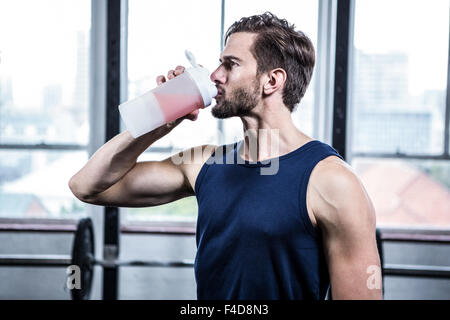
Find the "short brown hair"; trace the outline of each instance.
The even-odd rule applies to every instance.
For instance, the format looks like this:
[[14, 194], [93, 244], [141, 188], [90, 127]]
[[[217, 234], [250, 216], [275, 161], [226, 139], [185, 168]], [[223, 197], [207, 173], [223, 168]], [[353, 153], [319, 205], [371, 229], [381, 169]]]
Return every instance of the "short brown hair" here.
[[224, 41], [225, 45], [228, 39], [233, 33], [242, 32], [256, 33], [257, 35], [252, 47], [251, 51], [257, 62], [257, 75], [258, 75], [276, 68], [283, 68], [287, 74], [287, 79], [282, 94], [283, 102], [289, 109], [292, 112], [304, 95], [311, 79], [315, 63], [315, 52], [314, 47], [311, 41], [303, 32], [295, 30], [295, 26], [289, 23], [284, 19], [280, 19], [270, 12], [265, 12], [264, 14], [241, 18], [239, 21], [234, 22], [226, 32]]

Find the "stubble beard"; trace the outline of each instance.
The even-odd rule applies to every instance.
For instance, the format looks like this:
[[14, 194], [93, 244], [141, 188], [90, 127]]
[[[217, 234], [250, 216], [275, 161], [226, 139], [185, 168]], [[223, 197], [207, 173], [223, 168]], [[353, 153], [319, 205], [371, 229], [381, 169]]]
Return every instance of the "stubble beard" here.
[[239, 117], [249, 115], [252, 110], [256, 107], [259, 102], [261, 94], [260, 93], [259, 82], [257, 78], [252, 83], [250, 88], [240, 87], [235, 89], [229, 92], [230, 96], [227, 100], [224, 95], [218, 100], [216, 105], [212, 108], [211, 112], [214, 117], [220, 119], [224, 119], [229, 118], [235, 116]]

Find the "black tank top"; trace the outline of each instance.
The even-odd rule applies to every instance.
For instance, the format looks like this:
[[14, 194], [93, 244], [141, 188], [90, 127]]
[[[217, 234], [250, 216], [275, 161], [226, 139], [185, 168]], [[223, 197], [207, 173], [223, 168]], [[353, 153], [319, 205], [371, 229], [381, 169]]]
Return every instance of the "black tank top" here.
[[[194, 265], [198, 299], [324, 299], [329, 285], [328, 270], [324, 256], [320, 231], [313, 226], [308, 215], [306, 204], [306, 192], [311, 172], [318, 162], [330, 156], [342, 157], [330, 145], [314, 140], [285, 155], [260, 162], [245, 161], [237, 154], [237, 150], [242, 142], [219, 147], [202, 167], [195, 182], [195, 191], [199, 209], [196, 230], [197, 252]], [[274, 174], [261, 174], [264, 168], [266, 172], [278, 162], [278, 171]]]

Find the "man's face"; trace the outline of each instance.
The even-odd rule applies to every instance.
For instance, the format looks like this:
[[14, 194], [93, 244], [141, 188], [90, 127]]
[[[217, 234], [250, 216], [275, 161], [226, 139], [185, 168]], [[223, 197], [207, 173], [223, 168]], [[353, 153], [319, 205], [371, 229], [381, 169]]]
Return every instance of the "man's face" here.
[[218, 94], [215, 99], [217, 103], [211, 110], [213, 116], [222, 119], [237, 116], [244, 116], [249, 114], [251, 110], [257, 106], [261, 98], [260, 80], [257, 76], [257, 63], [250, 50], [256, 35], [251, 33], [243, 32], [239, 32], [231, 35], [223, 52], [220, 59], [221, 64], [211, 75], [211, 80], [215, 83], [218, 90]]

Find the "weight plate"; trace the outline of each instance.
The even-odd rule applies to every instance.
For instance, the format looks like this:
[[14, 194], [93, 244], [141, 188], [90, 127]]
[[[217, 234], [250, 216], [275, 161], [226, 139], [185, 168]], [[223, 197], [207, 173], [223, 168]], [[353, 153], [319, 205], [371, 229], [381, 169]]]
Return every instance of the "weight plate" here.
[[78, 223], [73, 243], [72, 254], [72, 265], [78, 266], [80, 270], [80, 277], [81, 289], [71, 289], [71, 295], [73, 300], [85, 300], [89, 299], [93, 280], [94, 268], [94, 232], [92, 220], [89, 218], [82, 218]]

